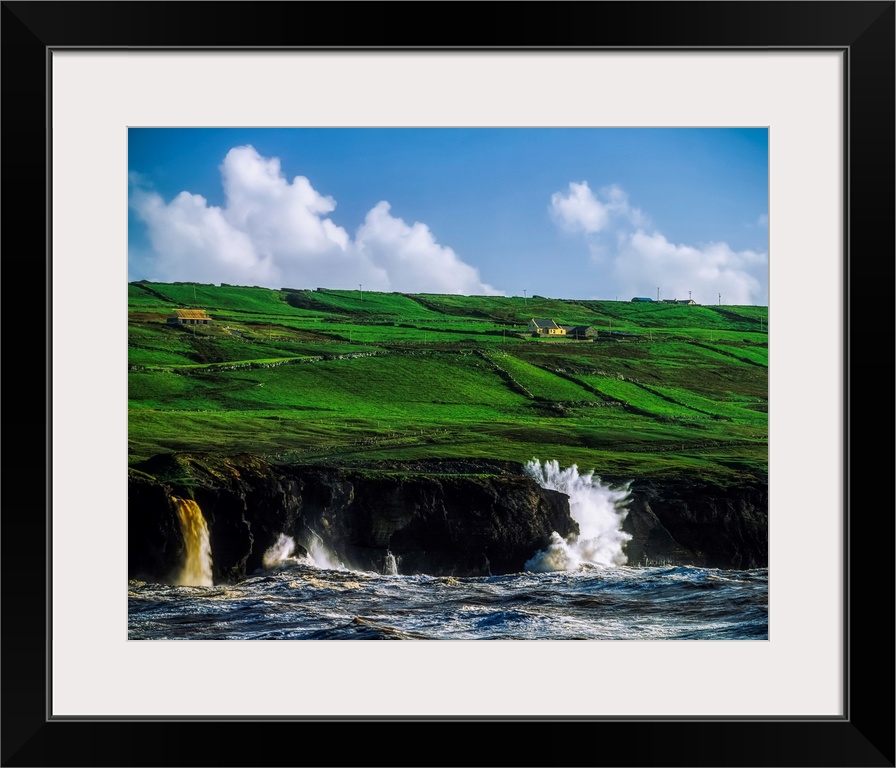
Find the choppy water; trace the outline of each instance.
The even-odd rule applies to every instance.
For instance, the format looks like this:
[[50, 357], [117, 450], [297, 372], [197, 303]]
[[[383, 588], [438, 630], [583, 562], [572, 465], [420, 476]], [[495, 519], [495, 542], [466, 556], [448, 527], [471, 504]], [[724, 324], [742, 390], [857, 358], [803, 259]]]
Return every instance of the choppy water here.
[[525, 573], [494, 577], [464, 578], [390, 575], [321, 568], [296, 559], [232, 586], [204, 587], [170, 586], [131, 581], [129, 585], [129, 639], [313, 640], [414, 639], [462, 640], [513, 639], [673, 640], [768, 639], [768, 570], [728, 571], [689, 567], [589, 568], [569, 572]]

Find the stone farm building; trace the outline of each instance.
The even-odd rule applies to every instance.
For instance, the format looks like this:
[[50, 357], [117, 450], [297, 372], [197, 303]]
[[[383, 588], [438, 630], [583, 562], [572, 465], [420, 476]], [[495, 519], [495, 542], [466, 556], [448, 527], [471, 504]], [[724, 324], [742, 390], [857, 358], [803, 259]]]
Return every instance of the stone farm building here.
[[206, 311], [201, 309], [175, 309], [172, 314], [167, 320], [167, 324], [178, 325], [207, 325], [212, 322], [211, 318], [207, 315]]
[[592, 339], [598, 336], [598, 331], [594, 326], [586, 325], [563, 325], [560, 327], [564, 329], [568, 338], [579, 339]]
[[567, 332], [552, 319], [538, 318], [533, 318], [528, 322], [527, 329], [528, 332], [539, 336], [565, 336]]

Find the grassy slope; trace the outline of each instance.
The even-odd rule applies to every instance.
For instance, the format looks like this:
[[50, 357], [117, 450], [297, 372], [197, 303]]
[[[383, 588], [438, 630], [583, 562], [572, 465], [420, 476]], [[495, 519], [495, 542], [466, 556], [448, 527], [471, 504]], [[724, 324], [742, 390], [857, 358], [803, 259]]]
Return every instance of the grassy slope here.
[[[129, 461], [171, 451], [251, 452], [286, 460], [362, 463], [389, 459], [440, 458], [556, 459], [607, 475], [678, 475], [695, 473], [724, 482], [767, 471], [767, 310], [763, 307], [682, 307], [673, 305], [522, 298], [387, 294], [355, 291], [274, 291], [262, 288], [141, 282], [129, 284]], [[526, 321], [531, 316], [637, 334], [634, 338], [585, 341], [531, 339], [524, 334]], [[215, 320], [213, 326], [187, 329], [166, 326], [165, 319], [175, 307], [204, 307]]]

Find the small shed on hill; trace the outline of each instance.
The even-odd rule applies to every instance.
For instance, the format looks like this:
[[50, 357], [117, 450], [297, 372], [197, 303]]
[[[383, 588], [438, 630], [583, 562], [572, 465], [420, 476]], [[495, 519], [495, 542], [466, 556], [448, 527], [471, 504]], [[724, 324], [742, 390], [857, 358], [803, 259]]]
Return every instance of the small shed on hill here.
[[211, 324], [212, 320], [203, 309], [175, 309], [172, 314], [167, 319], [167, 324], [178, 325], [206, 325]]
[[651, 302], [655, 301], [652, 298], [648, 297], [634, 297], [630, 300], [633, 302]]
[[540, 318], [533, 318], [528, 322], [527, 329], [528, 332], [541, 336], [563, 336], [567, 332], [562, 328], [552, 319]]

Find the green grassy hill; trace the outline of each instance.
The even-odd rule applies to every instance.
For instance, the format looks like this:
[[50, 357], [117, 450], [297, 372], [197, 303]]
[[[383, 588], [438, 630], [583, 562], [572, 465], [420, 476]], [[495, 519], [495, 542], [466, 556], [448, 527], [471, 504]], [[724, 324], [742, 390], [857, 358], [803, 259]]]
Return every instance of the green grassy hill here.
[[[554, 459], [608, 476], [666, 476], [694, 474], [728, 484], [767, 472], [768, 320], [765, 306], [684, 306], [671, 304], [317, 290], [281, 290], [223, 285], [141, 283], [129, 283], [129, 462], [172, 451], [251, 452], [274, 460], [358, 464], [424, 458]], [[561, 325], [591, 325], [600, 333], [596, 340], [532, 338], [525, 330], [531, 317], [551, 318]], [[215, 322], [207, 326], [177, 327], [165, 322], [175, 308], [205, 309]]]

